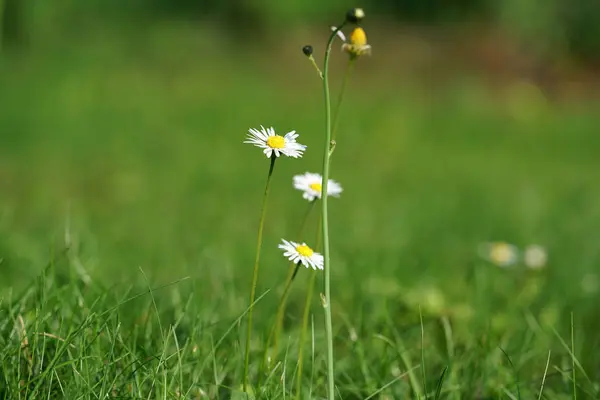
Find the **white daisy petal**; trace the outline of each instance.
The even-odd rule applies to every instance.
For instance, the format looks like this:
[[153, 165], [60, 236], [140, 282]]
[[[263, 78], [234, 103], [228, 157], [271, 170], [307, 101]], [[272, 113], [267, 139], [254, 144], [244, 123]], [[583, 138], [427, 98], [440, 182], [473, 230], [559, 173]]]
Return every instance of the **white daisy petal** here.
[[282, 250], [287, 250], [288, 247], [287, 244], [283, 243], [280, 244], [276, 246]]
[[269, 136], [268, 132], [267, 131], [264, 127], [261, 126], [261, 131], [259, 132], [259, 136], [261, 140], [266, 141]]
[[287, 133], [284, 137], [287, 140], [294, 141], [299, 135], [294, 132], [296, 132], [295, 130]]
[[259, 140], [263, 141], [267, 139], [266, 133], [264, 129], [265, 128], [261, 126], [261, 130], [260, 131], [256, 129], [251, 128], [249, 131], [251, 134]]
[[332, 180], [329, 180], [328, 185], [327, 191], [329, 196], [339, 197], [341, 193], [343, 190], [340, 184]]
[[[342, 31], [340, 29], [338, 32], [337, 30], [337, 35], [342, 41], [346, 42], [346, 38]], [[332, 31], [336, 31], [337, 27], [333, 26], [331, 28]]]

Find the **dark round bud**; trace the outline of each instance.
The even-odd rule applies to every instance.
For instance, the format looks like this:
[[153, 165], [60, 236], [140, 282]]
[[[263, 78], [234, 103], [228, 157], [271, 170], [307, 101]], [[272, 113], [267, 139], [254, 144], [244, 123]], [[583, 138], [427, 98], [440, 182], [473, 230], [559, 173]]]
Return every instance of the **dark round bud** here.
[[358, 24], [365, 16], [365, 14], [362, 8], [354, 8], [350, 10], [349, 10], [346, 15], [346, 20], [350, 23]]
[[313, 47], [310, 45], [306, 45], [302, 48], [302, 52], [303, 52], [305, 56], [310, 57], [313, 53]]

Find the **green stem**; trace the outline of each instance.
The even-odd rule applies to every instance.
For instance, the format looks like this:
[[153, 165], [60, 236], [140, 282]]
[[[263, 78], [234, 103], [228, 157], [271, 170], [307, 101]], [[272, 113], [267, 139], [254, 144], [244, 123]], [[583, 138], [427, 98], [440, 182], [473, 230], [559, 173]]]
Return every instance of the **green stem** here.
[[327, 44], [324, 61], [323, 76], [323, 81], [326, 121], [326, 132], [323, 163], [322, 198], [321, 197], [322, 213], [323, 248], [324, 264], [324, 294], [323, 305], [325, 316], [325, 322], [327, 346], [327, 364], [328, 388], [327, 395], [329, 400], [333, 400], [335, 396], [334, 365], [333, 364], [333, 339], [330, 284], [330, 256], [328, 222], [328, 187], [330, 159], [331, 133], [331, 109], [328, 72], [329, 66], [329, 58], [331, 51], [332, 43], [338, 31], [345, 25], [341, 24], [332, 34], [329, 39]]
[[254, 266], [250, 298], [250, 304], [251, 306], [248, 312], [248, 322], [246, 342], [243, 382], [242, 392], [247, 392], [249, 362], [250, 354], [250, 343], [252, 328], [253, 304], [255, 300], [257, 282], [258, 278], [259, 264], [260, 254], [262, 243], [263, 230], [267, 207], [267, 202], [270, 184], [276, 159], [277, 157], [273, 154], [271, 158], [268, 175], [263, 197], [261, 209], [261, 214], [259, 223], [256, 253]]
[[[290, 263], [290, 266], [283, 294], [279, 304], [276, 316], [276, 322], [267, 342], [267, 351], [269, 351], [271, 341], [273, 341], [273, 348], [274, 346], [273, 354], [277, 355], [278, 343], [278, 339], [282, 328], [284, 315], [289, 292], [296, 273], [298, 269], [298, 265], [294, 263]], [[315, 201], [311, 201], [301, 223], [297, 237], [297, 241], [301, 241], [307, 221], [314, 207]]]
[[[270, 367], [269, 356], [276, 357], [278, 353], [278, 342], [283, 323], [287, 301], [289, 295], [292, 282], [293, 282], [299, 267], [299, 264], [291, 262], [284, 289], [276, 314], [276, 319], [268, 338], [261, 368], [263, 372], [266, 365], [269, 369]], [[301, 241], [306, 224], [316, 201], [311, 201], [303, 217], [296, 239]], [[273, 350], [271, 350], [271, 344], [273, 341]]]
[[332, 136], [331, 140], [335, 140], [340, 115], [340, 111], [342, 102], [345, 92], [349, 78], [353, 69], [355, 58], [350, 57], [348, 62], [338, 97], [336, 106], [334, 110], [333, 127], [332, 132]]
[[283, 318], [285, 309], [285, 305], [290, 292], [291, 285], [299, 268], [300, 263], [292, 263], [288, 277], [286, 281], [286, 285], [279, 304], [276, 315], [276, 320], [273, 326], [270, 334], [267, 341], [267, 351], [266, 356], [270, 352], [269, 347], [270, 349], [271, 342], [273, 342], [273, 349], [271, 353], [276, 356], [278, 352], [278, 339], [283, 323]]
[[6, 0], [0, 0], [0, 52], [2, 49], [2, 47], [4, 39], [4, 34], [3, 36], [4, 30], [4, 16], [6, 4]]
[[[303, 361], [304, 351], [304, 347], [306, 340], [306, 336], [308, 325], [308, 319], [310, 314], [312, 295], [317, 273], [317, 271], [311, 271], [311, 274], [307, 291], [301, 330], [301, 335], [298, 352], [298, 365], [296, 391], [296, 399], [300, 400], [302, 388]], [[319, 252], [321, 240], [321, 217], [319, 220], [315, 244], [315, 251]]]
[[311, 306], [311, 302], [313, 293], [313, 290], [316, 279], [317, 271], [312, 270], [307, 291], [305, 305], [303, 315], [301, 335], [298, 352], [298, 369], [297, 373], [296, 394], [296, 399], [300, 400], [301, 396], [302, 383], [303, 365], [304, 346], [306, 341], [306, 336]]
[[323, 75], [315, 60], [313, 56], [311, 55], [309, 58], [309, 60], [313, 66], [315, 68], [321, 79], [323, 79]]

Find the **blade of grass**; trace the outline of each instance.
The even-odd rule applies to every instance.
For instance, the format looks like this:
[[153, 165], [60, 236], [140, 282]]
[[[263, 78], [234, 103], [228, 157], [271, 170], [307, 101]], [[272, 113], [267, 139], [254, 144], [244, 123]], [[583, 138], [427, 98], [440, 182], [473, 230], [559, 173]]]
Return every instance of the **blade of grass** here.
[[550, 361], [551, 354], [551, 350], [549, 350], [547, 360], [545, 367], [544, 373], [542, 379], [541, 385], [538, 397], [538, 400], [541, 400], [545, 383], [546, 378], [549, 365]]
[[417, 365], [411, 369], [399, 375], [395, 378], [381, 387], [376, 391], [370, 395], [366, 398], [363, 400], [369, 400], [373, 398], [392, 385], [410, 374], [411, 373], [416, 369], [420, 367]]
[[421, 339], [421, 374], [422, 378], [423, 390], [425, 394], [425, 399], [427, 399], [427, 386], [426, 379], [425, 362], [424, 347], [425, 349], [424, 336], [424, 329], [422, 313], [421, 307], [419, 306], [420, 329]]
[[499, 348], [502, 352], [508, 361], [514, 374], [516, 387], [517, 391], [517, 396], [518, 400], [521, 400], [520, 389], [518, 374], [514, 365], [511, 359], [504, 349], [500, 346]]
[[447, 370], [448, 370], [448, 366], [445, 366], [438, 380], [436, 391], [434, 396], [434, 400], [438, 400], [440, 398], [442, 391], [442, 389]]

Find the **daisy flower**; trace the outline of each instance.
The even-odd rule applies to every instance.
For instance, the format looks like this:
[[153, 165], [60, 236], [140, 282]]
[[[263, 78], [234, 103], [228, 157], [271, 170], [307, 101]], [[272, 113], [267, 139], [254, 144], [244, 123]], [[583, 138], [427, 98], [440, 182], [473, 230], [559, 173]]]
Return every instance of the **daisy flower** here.
[[[320, 174], [307, 172], [305, 174], [293, 176], [293, 180], [294, 188], [303, 192], [303, 198], [309, 201], [312, 201], [316, 198], [321, 198], [322, 192], [322, 177]], [[328, 196], [340, 197], [339, 196], [343, 189], [339, 183], [329, 178], [327, 188]]]
[[541, 269], [545, 267], [547, 260], [547, 253], [543, 246], [537, 245], [530, 245], [525, 249], [524, 256], [524, 262], [527, 267], [531, 269]]
[[284, 251], [284, 256], [294, 263], [302, 263], [306, 268], [310, 267], [316, 270], [323, 270], [324, 266], [324, 259], [322, 255], [313, 251], [306, 243], [299, 244], [295, 242], [282, 239], [282, 243], [278, 247]]
[[[367, 43], [367, 39], [365, 31], [361, 27], [357, 27], [352, 30], [348, 41], [346, 37], [341, 31], [337, 31], [337, 35], [344, 43], [342, 46], [342, 50], [348, 53], [352, 59], [366, 54], [371, 55], [371, 46]], [[334, 31], [338, 28], [334, 27], [331, 27], [332, 31]]]
[[493, 243], [488, 243], [481, 246], [480, 251], [481, 255], [485, 258], [496, 265], [501, 267], [505, 267], [513, 265], [518, 261], [518, 251], [517, 247], [511, 244], [504, 242], [491, 242]]
[[277, 158], [282, 154], [289, 157], [300, 158], [307, 147], [296, 142], [296, 139], [299, 135], [294, 132], [296, 131], [291, 131], [282, 136], [276, 134], [273, 127], [265, 129], [262, 125], [260, 131], [256, 129], [251, 128], [244, 143], [252, 144], [262, 149], [267, 158], [271, 158], [273, 152]]

